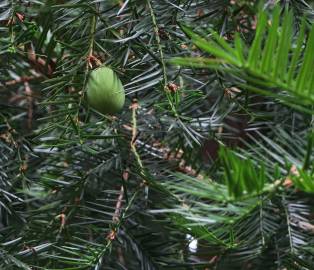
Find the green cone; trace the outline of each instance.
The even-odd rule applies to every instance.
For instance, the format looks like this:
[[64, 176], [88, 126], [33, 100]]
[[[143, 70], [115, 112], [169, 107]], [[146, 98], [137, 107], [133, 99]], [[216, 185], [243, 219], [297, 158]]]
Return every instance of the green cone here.
[[107, 67], [101, 67], [92, 71], [89, 77], [87, 85], [87, 99], [90, 106], [103, 114], [113, 114], [119, 112], [123, 107], [125, 100], [125, 92], [122, 84], [120, 80], [116, 74], [113, 70]]

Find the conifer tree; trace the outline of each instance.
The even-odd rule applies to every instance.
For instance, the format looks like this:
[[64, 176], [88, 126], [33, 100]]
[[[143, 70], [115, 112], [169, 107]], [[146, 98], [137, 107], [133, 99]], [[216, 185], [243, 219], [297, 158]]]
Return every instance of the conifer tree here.
[[219, 270], [262, 269], [314, 269], [314, 152], [314, 50], [313, 1], [299, 0], [264, 1], [190, 0], [1, 0], [0, 5], [0, 270], [28, 269], [67, 270], [135, 269], [215, 269]]

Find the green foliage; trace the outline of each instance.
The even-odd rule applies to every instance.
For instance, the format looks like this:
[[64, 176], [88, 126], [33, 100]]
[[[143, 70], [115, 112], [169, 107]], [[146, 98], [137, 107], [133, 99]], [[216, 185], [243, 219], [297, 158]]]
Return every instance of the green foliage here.
[[242, 160], [236, 156], [233, 152], [227, 149], [221, 148], [220, 152], [220, 156], [222, 160], [224, 171], [224, 179], [228, 189], [230, 197], [238, 198], [245, 194], [245, 193], [250, 194], [255, 193], [253, 192], [259, 193], [262, 191], [266, 180], [265, 169], [262, 164], [261, 168], [256, 168], [250, 159]]
[[[314, 35], [312, 2], [300, 0], [283, 1], [167, 0], [97, 1], [75, 0], [52, 0], [8, 1], [0, 2], [0, 269], [63, 269], [114, 270], [133, 269], [314, 269], [313, 232], [313, 173], [314, 169], [313, 140], [313, 87]], [[89, 76], [99, 65], [110, 66], [120, 78], [126, 93], [125, 106], [115, 115], [103, 115], [92, 109], [86, 100]]]
[[311, 172], [305, 172], [302, 170], [298, 170], [296, 174], [298, 175], [292, 175], [292, 180], [297, 188], [306, 192], [313, 193], [314, 191], [314, 177], [313, 172], [311, 175]]
[[173, 61], [174, 63], [199, 67], [209, 67], [222, 70], [229, 73], [240, 79], [235, 83], [242, 88], [254, 91], [258, 93], [277, 98], [293, 107], [312, 112], [306, 105], [314, 105], [313, 79], [312, 70], [314, 63], [314, 27], [309, 27], [309, 32], [307, 40], [305, 42], [305, 35], [306, 23], [304, 19], [300, 26], [298, 36], [294, 37], [293, 28], [293, 15], [291, 10], [285, 10], [283, 16], [281, 16], [281, 9], [277, 5], [272, 14], [272, 21], [268, 21], [267, 12], [261, 11], [258, 15], [258, 22], [254, 39], [249, 49], [246, 49], [244, 45], [245, 41], [240, 37], [239, 33], [235, 33], [234, 42], [233, 47], [215, 32], [211, 32], [211, 40], [207, 41], [193, 32], [188, 27], [182, 27], [185, 32], [191, 37], [193, 43], [206, 52], [216, 57], [214, 58], [191, 58], [178, 58]]

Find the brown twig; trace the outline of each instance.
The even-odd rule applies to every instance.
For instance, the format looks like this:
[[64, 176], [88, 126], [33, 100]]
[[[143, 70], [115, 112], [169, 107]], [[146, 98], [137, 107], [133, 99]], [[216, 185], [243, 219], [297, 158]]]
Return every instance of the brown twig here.
[[[121, 213], [122, 203], [123, 203], [124, 191], [123, 184], [120, 189], [119, 195], [116, 203], [114, 216], [113, 217], [113, 221], [114, 223], [118, 223], [119, 221], [119, 217]], [[129, 171], [127, 170], [126, 169], [123, 173], [122, 177], [124, 181], [124, 182], [128, 181], [129, 175]]]
[[0, 139], [2, 139], [7, 143], [14, 145], [14, 147], [18, 148], [19, 145], [17, 141], [16, 142], [13, 135], [17, 133], [15, 129], [12, 127], [11, 126], [6, 117], [2, 116], [7, 127], [7, 131], [5, 133], [1, 134], [0, 135]]
[[115, 210], [113, 217], [113, 221], [114, 223], [118, 223], [119, 222], [119, 218], [120, 214], [123, 201], [124, 194], [124, 190], [123, 186], [121, 186], [118, 198], [116, 203]]
[[136, 99], [134, 99], [130, 107], [130, 108], [132, 111], [132, 136], [130, 144], [131, 150], [133, 153], [135, 157], [137, 163], [140, 169], [140, 173], [143, 179], [143, 180], [142, 184], [146, 186], [147, 185], [147, 181], [145, 175], [144, 167], [141, 159], [139, 154], [138, 154], [136, 146], [137, 136], [137, 119], [136, 115], [138, 108], [139, 110], [139, 105]]
[[[161, 145], [154, 145], [154, 147], [150, 146], [150, 148], [155, 148], [160, 154], [160, 158], [164, 160], [177, 162], [179, 166], [175, 169], [183, 173], [200, 178], [202, 178], [202, 176], [198, 174], [197, 173], [191, 166], [186, 165], [186, 161], [182, 158], [184, 152], [180, 149], [175, 152], [172, 152], [169, 148], [160, 146]], [[137, 127], [135, 126], [123, 125], [123, 128], [128, 131], [131, 131], [132, 133], [131, 145], [131, 149], [136, 150], [136, 144], [138, 132], [137, 131]], [[134, 113], [138, 109], [138, 105], [135, 101], [130, 107]]]
[[[120, 190], [119, 194], [115, 207], [115, 211], [113, 217], [113, 222], [115, 225], [119, 224], [120, 220], [121, 210], [123, 202], [124, 194], [124, 189], [122, 184]], [[116, 237], [116, 229], [112, 229], [108, 234], [106, 238], [110, 241], [113, 241]], [[127, 181], [129, 177], [129, 173], [128, 170], [125, 170], [122, 175], [122, 177], [125, 182]]]
[[43, 77], [40, 75], [35, 75], [33, 76], [23, 76], [19, 78], [14, 80], [11, 80], [4, 82], [5, 87], [6, 86], [12, 86], [16, 84], [28, 82], [32, 80], [37, 79]]
[[35, 70], [43, 75], [47, 76], [48, 78], [52, 77], [53, 71], [54, 73], [56, 63], [50, 59], [50, 61], [48, 64], [46, 60], [41, 57], [38, 57], [34, 51], [32, 47], [29, 47], [27, 55], [28, 55], [28, 58], [29, 62]]
[[130, 144], [131, 148], [135, 147], [136, 140], [137, 134], [137, 124], [136, 119], [134, 119], [136, 116], [136, 112], [139, 107], [138, 103], [136, 99], [134, 99], [132, 105], [131, 103], [130, 109], [132, 109], [132, 113], [133, 119], [132, 118], [133, 124], [131, 129], [132, 131], [132, 136]]
[[30, 87], [28, 82], [26, 81], [25, 80], [24, 85], [25, 89], [26, 97], [28, 104], [28, 118], [27, 125], [30, 130], [32, 128], [33, 110], [33, 100], [32, 91]]
[[[136, 115], [136, 111], [139, 107], [137, 101], [133, 99], [133, 103], [130, 107], [132, 110], [132, 137], [130, 142], [130, 146], [132, 151], [133, 152], [140, 167], [143, 169], [143, 166], [138, 154], [136, 150], [136, 138], [137, 134]], [[113, 217], [113, 221], [115, 224], [119, 223], [120, 219], [121, 209], [123, 201], [124, 193], [124, 189], [123, 184], [120, 189], [119, 195], [115, 206], [115, 211]], [[122, 176], [124, 181], [126, 182], [129, 177], [129, 173], [127, 169], [126, 171], [124, 171]], [[115, 234], [112, 230], [107, 237], [107, 238], [111, 239], [111, 240], [115, 238]]]

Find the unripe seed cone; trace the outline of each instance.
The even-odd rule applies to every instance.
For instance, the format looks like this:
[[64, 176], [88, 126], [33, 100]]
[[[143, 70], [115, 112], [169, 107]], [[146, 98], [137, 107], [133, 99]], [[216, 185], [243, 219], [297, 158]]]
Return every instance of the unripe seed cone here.
[[89, 77], [87, 84], [87, 99], [90, 106], [96, 110], [104, 114], [111, 114], [119, 112], [122, 108], [124, 104], [125, 100], [125, 92], [122, 84], [120, 80], [116, 74], [113, 70], [107, 67], [101, 67], [92, 71]]

